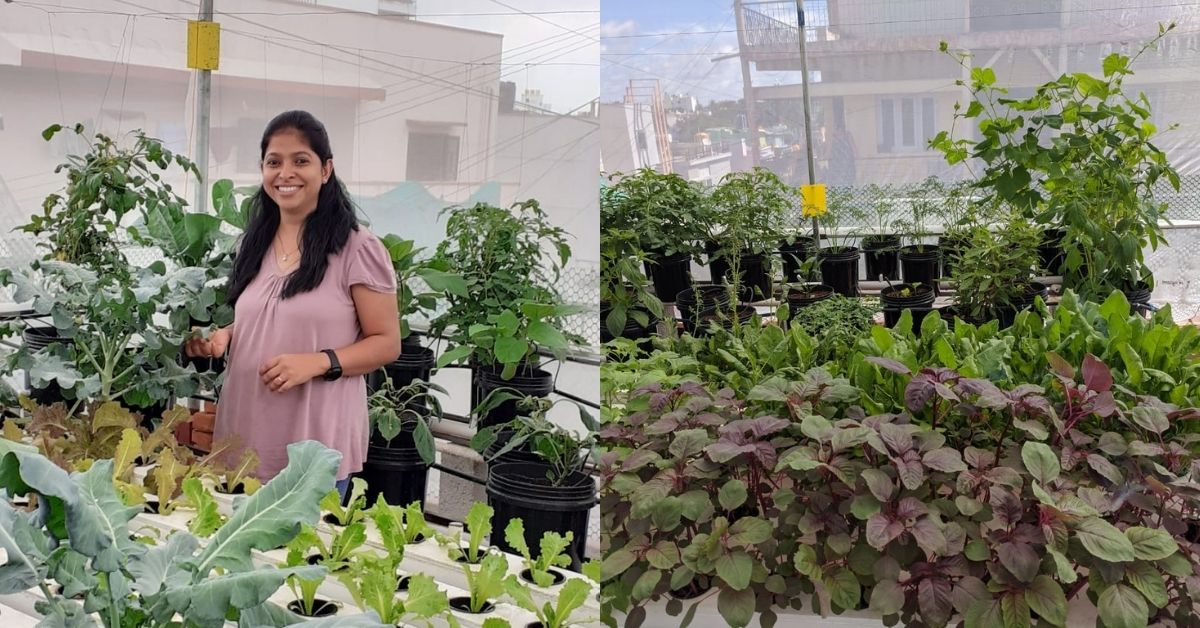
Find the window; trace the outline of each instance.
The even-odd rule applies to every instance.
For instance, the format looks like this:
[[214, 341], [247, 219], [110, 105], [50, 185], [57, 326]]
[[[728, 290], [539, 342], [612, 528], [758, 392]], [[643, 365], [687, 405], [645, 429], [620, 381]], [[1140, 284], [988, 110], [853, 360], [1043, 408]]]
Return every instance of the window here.
[[458, 177], [460, 138], [447, 133], [410, 131], [408, 138], [406, 179], [410, 181], [456, 181]]
[[928, 142], [936, 133], [935, 105], [933, 98], [908, 97], [884, 97], [879, 99], [877, 122], [877, 147], [879, 152], [884, 153], [924, 151]]

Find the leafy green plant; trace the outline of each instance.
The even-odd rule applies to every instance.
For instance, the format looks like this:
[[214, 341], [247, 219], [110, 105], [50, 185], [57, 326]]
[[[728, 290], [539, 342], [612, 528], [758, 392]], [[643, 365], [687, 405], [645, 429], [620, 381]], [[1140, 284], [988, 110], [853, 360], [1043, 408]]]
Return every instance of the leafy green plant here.
[[[427, 317], [436, 310], [440, 296], [447, 293], [460, 297], [467, 297], [467, 286], [461, 275], [450, 272], [445, 259], [420, 258], [423, 248], [415, 246], [415, 242], [393, 234], [388, 234], [381, 239], [389, 254], [397, 279], [397, 298], [402, 340], [411, 335], [411, 327], [408, 319], [414, 316]], [[430, 290], [418, 293], [413, 291], [413, 284], [418, 280], [423, 282]]]
[[721, 245], [721, 253], [734, 265], [737, 256], [771, 252], [776, 248], [783, 232], [783, 223], [795, 200], [793, 190], [787, 186], [771, 171], [759, 166], [749, 171], [736, 171], [723, 176], [709, 196], [715, 212], [714, 221], [717, 231], [715, 235]]
[[336, 489], [331, 491], [324, 496], [319, 504], [322, 510], [330, 515], [336, 525], [344, 527], [362, 521], [366, 518], [367, 499], [365, 494], [367, 486], [365, 480], [356, 477], [351, 479], [350, 492], [347, 505], [343, 507], [341, 495]]
[[[287, 583], [299, 603], [300, 611], [304, 616], [313, 617], [316, 613], [317, 591], [323, 582], [327, 573], [327, 566], [322, 564], [322, 570], [316, 574], [306, 575], [294, 574], [287, 579]], [[285, 563], [288, 567], [301, 567], [311, 564], [307, 559], [311, 552], [318, 551], [321, 541], [313, 527], [305, 525], [287, 546], [287, 555]]]
[[525, 541], [525, 533], [523, 521], [519, 518], [512, 518], [505, 529], [505, 539], [509, 545], [521, 554], [534, 582], [540, 587], [548, 587], [554, 584], [555, 579], [551, 571], [552, 567], [569, 567], [571, 560], [565, 553], [573, 539], [573, 533], [568, 531], [565, 536], [553, 531], [545, 532], [540, 541], [540, 552], [536, 560], [532, 557], [530, 549]]
[[625, 328], [627, 322], [631, 317], [640, 327], [647, 327], [652, 320], [661, 320], [663, 316], [662, 301], [647, 289], [648, 282], [642, 271], [642, 265], [650, 261], [649, 257], [638, 248], [639, 233], [631, 229], [617, 229], [603, 223], [605, 199], [602, 194], [602, 224], [600, 248], [601, 259], [600, 272], [600, 298], [602, 309], [607, 308], [608, 313], [602, 323], [611, 335], [618, 338]]
[[379, 388], [368, 397], [368, 414], [371, 430], [390, 444], [403, 431], [411, 431], [414, 445], [424, 462], [430, 465], [434, 462], [436, 451], [432, 432], [429, 425], [429, 417], [440, 419], [443, 415], [440, 398], [433, 393], [449, 394], [441, 386], [419, 379], [399, 389], [395, 388], [390, 377], [386, 377]]
[[995, 73], [989, 68], [969, 67], [966, 54], [950, 53], [944, 41], [941, 47], [970, 72], [970, 79], [958, 81], [972, 94], [966, 110], [956, 107], [955, 120], [978, 128], [978, 140], [954, 139], [954, 129], [940, 133], [929, 143], [952, 164], [974, 157], [984, 164], [974, 183], [987, 200], [1010, 205], [1037, 223], [1064, 227], [1065, 283], [1088, 298], [1099, 300], [1113, 290], [1135, 290], [1143, 283], [1152, 288], [1153, 278], [1144, 261], [1144, 248], [1155, 248], [1164, 241], [1159, 221], [1167, 207], [1153, 198], [1153, 187], [1162, 178], [1178, 191], [1180, 175], [1169, 165], [1166, 154], [1153, 143], [1160, 131], [1151, 120], [1150, 104], [1144, 93], [1132, 98], [1126, 91], [1123, 80], [1132, 75], [1131, 64], [1175, 27], [1173, 23], [1159, 28], [1159, 34], [1131, 57], [1114, 52], [1103, 59], [1101, 77], [1079, 72], [1063, 75], [1038, 87], [1029, 98], [1009, 98], [1006, 89], [997, 86]]
[[479, 565], [488, 552], [483, 542], [492, 532], [492, 517], [495, 511], [484, 502], [474, 502], [466, 515], [464, 523], [468, 534], [466, 545], [462, 542], [461, 531], [456, 531], [453, 536], [439, 538], [439, 541], [449, 545], [449, 557], [469, 565]]
[[[562, 305], [556, 286], [571, 253], [565, 231], [551, 224], [545, 211], [533, 199], [513, 205], [510, 211], [480, 202], [470, 208], [450, 207], [445, 240], [439, 244], [432, 263], [461, 275], [466, 284], [465, 297], [447, 292], [448, 310], [431, 322], [431, 332], [450, 343], [438, 360], [439, 367], [470, 357], [483, 366], [503, 366], [504, 378], [511, 378], [520, 360], [531, 356], [539, 345], [560, 353], [570, 346], [582, 344], [583, 338], [565, 331], [564, 317], [575, 310]], [[543, 253], [552, 249], [558, 256], [551, 258]]]
[[1039, 229], [1024, 219], [1013, 216], [994, 230], [985, 225], [978, 225], [970, 231], [968, 247], [955, 262], [955, 311], [964, 318], [978, 322], [992, 318], [997, 308], [1010, 307], [1029, 294], [1029, 285], [1034, 273], [1034, 266], [1037, 262], [1037, 246], [1040, 236]]
[[224, 517], [219, 513], [217, 504], [213, 496], [204, 487], [200, 479], [196, 477], [191, 477], [182, 481], [182, 490], [187, 502], [198, 514], [188, 522], [188, 531], [199, 538], [207, 538], [216, 532], [225, 521]]
[[447, 594], [438, 588], [432, 577], [422, 574], [414, 574], [408, 578], [407, 596], [401, 598], [396, 595], [399, 578], [392, 561], [387, 557], [364, 555], [356, 557], [347, 576], [341, 579], [353, 596], [356, 606], [375, 611], [382, 621], [390, 625], [411, 625], [417, 623], [431, 628], [435, 624], [431, 619], [445, 615], [449, 608]]
[[790, 322], [792, 326], [800, 328], [813, 339], [814, 359], [818, 363], [835, 360], [838, 356], [843, 355], [853, 347], [858, 339], [873, 325], [875, 315], [879, 312], [878, 300], [870, 299], [849, 298], [839, 295], [834, 296], [797, 310]]
[[398, 568], [403, 559], [406, 547], [433, 535], [433, 529], [426, 523], [419, 500], [404, 508], [388, 505], [381, 495], [374, 505], [365, 514], [375, 526], [388, 557], [393, 563], [393, 571]]
[[710, 234], [711, 211], [700, 188], [675, 173], [664, 174], [647, 167], [632, 173], [614, 173], [608, 176], [610, 185], [603, 187], [601, 193], [602, 233], [621, 230], [637, 235], [637, 250], [650, 256], [662, 257], [685, 254], [695, 257], [702, 251], [701, 244]]
[[540, 606], [535, 602], [528, 588], [514, 576], [508, 576], [504, 582], [504, 591], [518, 606], [535, 614], [543, 628], [566, 628], [573, 625], [579, 625], [594, 621], [593, 618], [573, 619], [572, 614], [584, 605], [592, 594], [593, 586], [583, 579], [575, 578], [568, 580], [563, 586], [554, 602], [546, 602]]
[[482, 613], [488, 604], [493, 600], [498, 599], [505, 589], [504, 583], [507, 572], [507, 561], [503, 556], [496, 554], [489, 554], [477, 565], [463, 564], [462, 569], [466, 582], [466, 589], [469, 595], [469, 608], [471, 613]]
[[[535, 453], [547, 467], [547, 479], [553, 486], [561, 486], [583, 469], [589, 458], [593, 457], [595, 448], [595, 432], [598, 426], [595, 420], [583, 405], [568, 399], [551, 399], [524, 395], [502, 388], [493, 391], [482, 401], [476, 413], [481, 415], [507, 401], [517, 401], [517, 414], [513, 420], [505, 424], [479, 428], [471, 441], [472, 448], [484, 455], [489, 462], [499, 459], [510, 452], [520, 449]], [[578, 409], [580, 419], [586, 431], [582, 435], [564, 428], [546, 417], [558, 403], [570, 403]], [[506, 433], [507, 439], [503, 446], [489, 456], [486, 450], [496, 442], [501, 433]]]
[[[316, 577], [324, 571], [321, 567], [253, 568], [251, 551], [265, 551], [288, 542], [296, 534], [296, 522], [313, 522], [318, 514], [317, 501], [334, 478], [340, 455], [313, 441], [289, 445], [289, 465], [259, 492], [246, 498], [202, 548], [197, 538], [186, 531], [171, 533], [162, 544], [151, 547], [130, 540], [128, 523], [140, 509], [123, 507], [112, 485], [112, 461], [99, 460], [88, 471], [71, 476], [40, 455], [8, 450], [0, 460], [4, 488], [13, 495], [37, 494], [44, 511], [30, 515], [16, 511], [5, 501], [0, 504], [0, 541], [6, 553], [0, 591], [10, 595], [36, 586], [45, 598], [37, 607], [53, 625], [82, 626], [98, 621], [107, 628], [178, 626], [180, 621], [203, 628], [222, 626], [228, 617], [256, 618], [252, 625], [283, 626], [284, 611], [265, 601], [289, 576]], [[86, 595], [83, 605], [66, 597], [81, 592]], [[61, 595], [54, 583], [65, 585]]]
[[[207, 478], [213, 482], [215, 490], [220, 493], [227, 494], [243, 493], [250, 495], [256, 492], [261, 486], [261, 481], [252, 474], [257, 470], [259, 459], [256, 451], [251, 448], [243, 448], [240, 457], [235, 458], [235, 465], [226, 468], [218, 467], [215, 471], [205, 474]], [[214, 451], [209, 453], [205, 460], [214, 460], [228, 448], [233, 448], [233, 442], [214, 445]]]
[[827, 251], [835, 253], [845, 252], [852, 248], [852, 243], [859, 233], [859, 226], [867, 220], [866, 214], [851, 203], [850, 194], [846, 190], [836, 189], [829, 194], [828, 201], [828, 210], [817, 218], [823, 238], [828, 240], [828, 245], [818, 251]]
[[934, 228], [929, 222], [943, 212], [941, 208], [948, 205], [957, 204], [957, 197], [953, 196], [953, 188], [948, 189], [946, 184], [939, 179], [931, 176], [922, 181], [913, 191], [908, 200], [908, 212], [906, 216], [894, 220], [892, 225], [899, 230], [918, 253], [924, 253], [927, 245], [926, 241], [934, 232]]

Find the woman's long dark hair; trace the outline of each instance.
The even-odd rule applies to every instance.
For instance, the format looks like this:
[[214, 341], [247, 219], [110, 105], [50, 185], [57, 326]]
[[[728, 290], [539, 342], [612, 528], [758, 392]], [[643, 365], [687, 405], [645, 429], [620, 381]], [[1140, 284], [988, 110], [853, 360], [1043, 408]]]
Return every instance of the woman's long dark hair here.
[[[350, 232], [358, 229], [353, 203], [334, 171], [320, 189], [316, 210], [306, 217], [302, 232], [302, 253], [299, 268], [287, 279], [281, 294], [282, 299], [315, 289], [323, 280], [330, 255], [341, 251], [347, 243]], [[263, 259], [270, 247], [280, 224], [280, 209], [261, 186], [253, 199], [249, 221], [235, 259], [228, 295], [228, 304], [233, 305], [258, 273]], [[307, 111], [294, 110], [278, 114], [267, 126], [261, 139], [260, 159], [264, 158], [271, 137], [283, 130], [294, 130], [302, 135], [322, 164], [333, 157], [325, 126]]]

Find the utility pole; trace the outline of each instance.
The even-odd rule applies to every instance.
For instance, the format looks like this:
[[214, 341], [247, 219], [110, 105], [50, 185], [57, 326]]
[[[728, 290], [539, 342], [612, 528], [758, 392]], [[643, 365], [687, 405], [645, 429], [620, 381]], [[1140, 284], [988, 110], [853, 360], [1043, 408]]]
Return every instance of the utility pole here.
[[747, 44], [745, 38], [745, 24], [742, 0], [735, 0], [734, 8], [739, 49], [739, 57], [743, 82], [743, 90], [751, 155], [751, 164], [756, 167], [760, 165], [760, 157], [758, 127], [750, 68], [750, 64], [747, 54]]
[[[809, 83], [809, 76], [806, 52], [806, 24], [803, 0], [796, 0], [796, 6], [798, 22], [798, 35], [801, 65], [804, 125], [806, 144], [808, 179], [810, 185], [816, 185], [812, 130], [811, 123]], [[818, 219], [815, 215], [812, 219], [813, 235], [813, 244], [816, 249], [820, 249], [820, 231]]]
[[210, 126], [212, 70], [216, 68], [216, 62], [219, 58], [219, 26], [213, 23], [214, 10], [213, 5], [214, 0], [200, 0], [200, 9], [196, 26], [189, 25], [189, 66], [197, 70], [196, 79], [196, 115], [193, 132], [194, 141], [193, 152], [193, 160], [200, 174], [200, 181], [196, 188], [194, 212], [208, 212], [208, 160], [210, 144]]

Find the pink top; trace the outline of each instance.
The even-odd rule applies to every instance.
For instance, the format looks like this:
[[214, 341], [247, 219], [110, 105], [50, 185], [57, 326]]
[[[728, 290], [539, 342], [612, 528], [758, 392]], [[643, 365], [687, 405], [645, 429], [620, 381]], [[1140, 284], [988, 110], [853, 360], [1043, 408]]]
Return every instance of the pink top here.
[[266, 361], [281, 354], [310, 353], [347, 347], [362, 338], [350, 287], [360, 283], [377, 292], [396, 292], [397, 284], [388, 253], [380, 241], [361, 226], [351, 233], [342, 251], [331, 256], [323, 281], [317, 288], [282, 301], [279, 297], [287, 278], [296, 268], [281, 271], [271, 250], [265, 255], [257, 276], [242, 293], [235, 306], [235, 326], [227, 359], [226, 378], [219, 400], [214, 439], [236, 435], [242, 444], [257, 451], [260, 461], [256, 475], [265, 481], [275, 476], [287, 463], [286, 445], [297, 441], [314, 439], [344, 454], [337, 477], [343, 478], [362, 469], [369, 439], [365, 381], [363, 376], [347, 376], [331, 382], [319, 377], [283, 393], [272, 392], [260, 380], [259, 369]]

